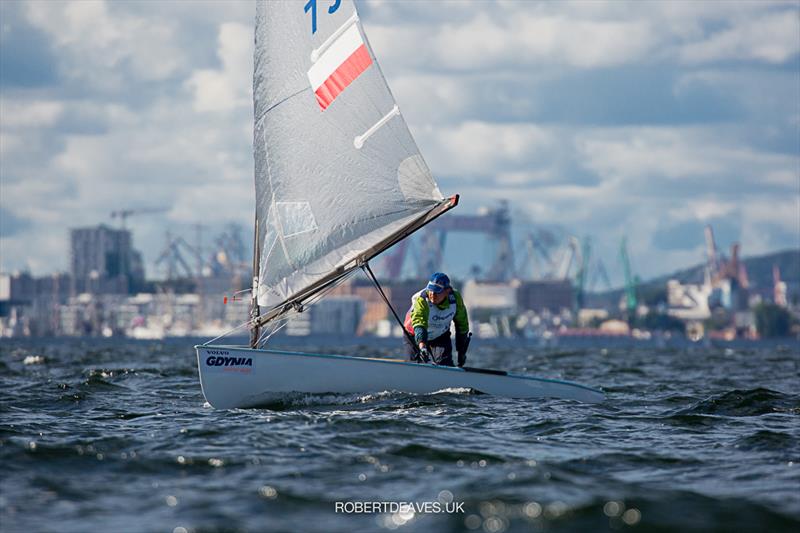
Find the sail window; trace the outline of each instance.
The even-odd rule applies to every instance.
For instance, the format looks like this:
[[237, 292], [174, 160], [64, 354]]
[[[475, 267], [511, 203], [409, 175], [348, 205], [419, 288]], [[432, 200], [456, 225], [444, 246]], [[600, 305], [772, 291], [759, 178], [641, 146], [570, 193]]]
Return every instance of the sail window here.
[[405, 200], [411, 202], [424, 202], [431, 197], [441, 196], [441, 193], [436, 185], [424, 160], [420, 154], [413, 154], [404, 159], [398, 167], [397, 172], [398, 184]]
[[276, 202], [275, 206], [283, 237], [288, 238], [308, 232], [315, 231], [318, 227], [309, 202]]

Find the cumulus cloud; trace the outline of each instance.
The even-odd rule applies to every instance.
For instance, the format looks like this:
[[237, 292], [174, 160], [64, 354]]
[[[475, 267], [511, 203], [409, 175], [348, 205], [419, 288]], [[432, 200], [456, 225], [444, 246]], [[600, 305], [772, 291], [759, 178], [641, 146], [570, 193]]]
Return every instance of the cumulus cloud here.
[[447, 169], [448, 173], [465, 176], [482, 176], [497, 171], [528, 169], [536, 164], [537, 155], [541, 155], [552, 142], [551, 136], [544, 130], [532, 124], [500, 124], [475, 121], [467, 121], [454, 127], [446, 128], [436, 128], [424, 131], [419, 136], [425, 144], [433, 169]]
[[[159, 17], [145, 17], [112, 10], [106, 2], [99, 0], [87, 0], [78, 2], [30, 2], [26, 4], [28, 21], [47, 33], [62, 53], [62, 73], [68, 77], [91, 83], [99, 87], [116, 88], [125, 81], [124, 72], [129, 70], [138, 79], [144, 81], [164, 79], [170, 76], [184, 64], [185, 53], [172, 41], [176, 32], [175, 23]], [[65, 56], [78, 60], [64, 65]]]
[[218, 39], [219, 45], [217, 53], [222, 64], [222, 69], [204, 69], [194, 72], [185, 84], [193, 93], [195, 111], [228, 111], [238, 107], [249, 106], [252, 99], [252, 86], [241, 82], [253, 74], [252, 28], [238, 23], [223, 23], [220, 27]]
[[684, 45], [680, 52], [680, 58], [687, 63], [703, 63], [728, 60], [753, 60], [776, 64], [783, 63], [800, 51], [800, 18], [795, 10], [732, 21], [731, 27], [712, 33], [701, 40]]
[[661, 179], [676, 184], [684, 181], [683, 189], [676, 191], [683, 194], [714, 189], [720, 198], [732, 196], [743, 198], [742, 194], [770, 189], [778, 193], [797, 192], [798, 181], [790, 177], [800, 162], [800, 154], [789, 155], [756, 150], [742, 142], [719, 135], [715, 128], [703, 127], [686, 127], [682, 128], [628, 128], [606, 129], [581, 133], [575, 141], [586, 166], [606, 179], [621, 180], [637, 190], [658, 190]]
[[[369, 39], [375, 51], [386, 51], [386, 60], [399, 62], [410, 68], [431, 66], [452, 70], [493, 70], [525, 65], [562, 65], [591, 68], [612, 66], [628, 63], [644, 57], [657, 43], [651, 22], [646, 20], [632, 20], [618, 21], [577, 19], [538, 13], [518, 8], [505, 17], [499, 18], [486, 10], [466, 9], [474, 15], [467, 20], [449, 21], [438, 27], [416, 23], [376, 26]], [[416, 49], [413, 54], [401, 53], [410, 48]], [[428, 43], [421, 47], [418, 43]]]

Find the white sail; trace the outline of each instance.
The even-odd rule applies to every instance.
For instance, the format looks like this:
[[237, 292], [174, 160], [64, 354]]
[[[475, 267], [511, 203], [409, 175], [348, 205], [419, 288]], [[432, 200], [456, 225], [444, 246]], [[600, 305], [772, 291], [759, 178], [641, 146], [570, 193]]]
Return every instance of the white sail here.
[[257, 7], [254, 88], [255, 119], [254, 144], [259, 260], [257, 296], [259, 306], [272, 307], [285, 303], [336, 272], [354, 268], [353, 260], [383, 243], [443, 202], [443, 197], [417, 147], [378, 66], [351, 0], [309, 1], [259, 0]]

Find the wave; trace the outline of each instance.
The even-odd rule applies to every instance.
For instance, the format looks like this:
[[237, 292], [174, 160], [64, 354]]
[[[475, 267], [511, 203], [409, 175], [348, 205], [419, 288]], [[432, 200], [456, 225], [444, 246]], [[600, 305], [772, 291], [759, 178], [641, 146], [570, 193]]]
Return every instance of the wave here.
[[743, 450], [764, 451], [779, 451], [783, 452], [794, 451], [796, 452], [800, 443], [797, 438], [789, 434], [781, 432], [765, 430], [760, 430], [752, 434], [738, 439], [735, 443], [736, 447]]
[[391, 409], [420, 407], [440, 404], [448, 401], [452, 397], [469, 397], [482, 394], [467, 388], [447, 388], [427, 394], [417, 394], [391, 390], [372, 393], [276, 393], [259, 404], [257, 408], [278, 411], [293, 410], [297, 408], [320, 407], [369, 404], [388, 404], [387, 408]]
[[[520, 531], [524, 530], [583, 531], [627, 530], [632, 527], [643, 531], [797, 531], [800, 526], [800, 520], [762, 504], [738, 498], [720, 498], [689, 491], [675, 491], [654, 489], [643, 491], [628, 486], [613, 498], [595, 498], [587, 502], [572, 504], [557, 500], [523, 501], [508, 502], [468, 499], [465, 504], [468, 515], [472, 509], [480, 509], [481, 516], [475, 515], [472, 521], [478, 529], [483, 523], [485, 530], [499, 530]], [[500, 523], [502, 527], [490, 527]]]
[[430, 461], [435, 461], [452, 463], [462, 461], [465, 463], [479, 462], [490, 463], [505, 463], [506, 459], [500, 456], [486, 453], [441, 449], [425, 445], [417, 444], [410, 444], [389, 450], [388, 454], [395, 456], [416, 459], [424, 459]]
[[298, 408], [355, 405], [380, 401], [389, 399], [405, 397], [409, 394], [393, 391], [382, 392], [366, 394], [360, 393], [300, 393], [296, 392], [288, 393], [276, 393], [259, 404], [257, 408], [275, 411], [281, 411], [294, 410]]
[[778, 412], [800, 412], [800, 402], [797, 395], [791, 395], [763, 388], [745, 390], [734, 390], [717, 395], [698, 402], [692, 406], [674, 413], [675, 416], [712, 415], [736, 417], [758, 416]]

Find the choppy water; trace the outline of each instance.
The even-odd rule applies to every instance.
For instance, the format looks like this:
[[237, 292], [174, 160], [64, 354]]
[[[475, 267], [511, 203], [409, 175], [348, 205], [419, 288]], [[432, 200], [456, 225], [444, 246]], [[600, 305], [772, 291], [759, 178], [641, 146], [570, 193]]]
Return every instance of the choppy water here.
[[[216, 411], [203, 404], [191, 341], [3, 341], [0, 345], [0, 454], [4, 471], [0, 480], [0, 528], [4, 531], [376, 531], [562, 531], [636, 530], [800, 531], [800, 355], [797, 345], [753, 345], [742, 348], [563, 347], [546, 349], [521, 345], [474, 346], [470, 364], [565, 379], [605, 388], [609, 401], [598, 406], [562, 401], [511, 400], [454, 391], [422, 396], [403, 394], [296, 396], [259, 410]], [[445, 502], [464, 503], [464, 513], [335, 513], [336, 502]], [[360, 355], [393, 354], [388, 344], [370, 346], [304, 346], [304, 350]]]

